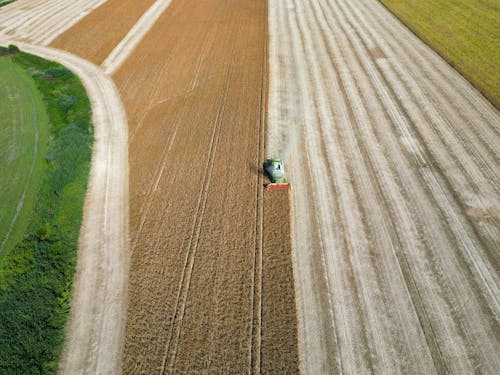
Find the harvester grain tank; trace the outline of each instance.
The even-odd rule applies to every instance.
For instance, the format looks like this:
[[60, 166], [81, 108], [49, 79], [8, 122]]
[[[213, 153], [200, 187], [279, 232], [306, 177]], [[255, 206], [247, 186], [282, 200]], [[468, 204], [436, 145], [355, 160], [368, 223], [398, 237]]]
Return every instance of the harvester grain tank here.
[[266, 185], [266, 189], [288, 189], [290, 186], [287, 176], [286, 177], [283, 161], [279, 156], [278, 158], [268, 159], [264, 164], [264, 170], [268, 175], [272, 183]]

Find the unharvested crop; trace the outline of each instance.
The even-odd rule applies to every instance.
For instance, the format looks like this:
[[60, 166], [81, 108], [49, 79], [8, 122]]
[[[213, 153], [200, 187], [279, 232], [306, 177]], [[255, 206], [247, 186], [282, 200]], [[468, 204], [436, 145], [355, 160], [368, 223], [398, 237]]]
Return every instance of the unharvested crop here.
[[[290, 257], [289, 246], [281, 255], [273, 254], [274, 249], [263, 239], [265, 211], [262, 174], [258, 171], [263, 161], [266, 112], [266, 7], [263, 1], [223, 2], [174, 1], [154, 26], [148, 35], [114, 76], [126, 106], [130, 125], [131, 248], [132, 254], [127, 331], [124, 364], [124, 373], [179, 372], [244, 373], [261, 366], [272, 367], [272, 363], [289, 364], [291, 371], [295, 371], [297, 360], [293, 283], [276, 286], [276, 292], [284, 291], [285, 301], [278, 304], [279, 296], [262, 295], [271, 289], [266, 264], [274, 263], [273, 257]], [[275, 277], [290, 280], [291, 267], [274, 267]], [[270, 221], [268, 231], [273, 225], [288, 226], [288, 204], [284, 203], [282, 222]], [[279, 321], [273, 308], [284, 305], [286, 320]], [[290, 244], [286, 230], [280, 237], [282, 244]], [[288, 333], [283, 337], [274, 337], [280, 330], [277, 325]], [[276, 342], [284, 343], [282, 350], [276, 350]]]
[[297, 321], [295, 295], [295, 285], [290, 237], [289, 190], [279, 190], [277, 191], [266, 191], [264, 195], [264, 238], [262, 304], [262, 336], [261, 373], [266, 374], [292, 374], [299, 373], [299, 366], [297, 332]]

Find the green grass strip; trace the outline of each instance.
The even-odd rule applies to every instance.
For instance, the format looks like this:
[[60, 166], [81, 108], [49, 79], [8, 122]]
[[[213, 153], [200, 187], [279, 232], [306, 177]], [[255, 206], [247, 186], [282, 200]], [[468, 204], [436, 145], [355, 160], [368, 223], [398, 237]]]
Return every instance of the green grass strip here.
[[32, 77], [13, 62], [6, 59], [0, 59], [0, 119], [0, 174], [1, 178], [0, 183], [0, 260], [20, 240], [25, 232], [32, 210], [35, 197], [40, 185], [42, 162], [42, 155], [45, 155], [48, 138], [48, 118], [42, 98]]
[[433, 48], [475, 86], [483, 95], [489, 99], [496, 108], [500, 108], [500, 70], [498, 66], [500, 59], [500, 50], [499, 46], [500, 34], [500, 3], [496, 0], [484, 0], [480, 1], [470, 0], [379, 0], [417, 35]]
[[0, 0], [0, 7], [4, 6], [11, 3], [15, 1], [16, 0]]
[[[25, 53], [16, 53], [1, 57], [2, 64], [14, 64], [32, 77], [41, 94], [49, 122], [46, 151], [42, 158], [41, 183], [32, 206], [32, 210], [26, 229], [18, 242], [0, 261], [0, 374], [55, 374], [64, 339], [64, 330], [68, 318], [73, 277], [75, 270], [78, 237], [81, 223], [84, 198], [90, 165], [93, 136], [90, 104], [83, 86], [74, 74], [62, 66]], [[6, 54], [6, 49], [0, 49], [0, 54]]]

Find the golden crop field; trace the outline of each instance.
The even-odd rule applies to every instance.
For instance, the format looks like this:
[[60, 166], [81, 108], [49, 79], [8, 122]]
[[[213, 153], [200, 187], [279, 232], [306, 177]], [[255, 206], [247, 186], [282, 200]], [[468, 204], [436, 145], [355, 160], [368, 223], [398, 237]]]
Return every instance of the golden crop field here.
[[498, 108], [500, 107], [500, 71], [497, 64], [500, 60], [500, 50], [498, 46], [500, 35], [500, 3], [495, 0], [474, 1], [470, 0], [444, 0], [440, 1], [426, 0], [380, 0], [383, 4], [399, 17], [408, 27], [429, 44], [477, 88]]

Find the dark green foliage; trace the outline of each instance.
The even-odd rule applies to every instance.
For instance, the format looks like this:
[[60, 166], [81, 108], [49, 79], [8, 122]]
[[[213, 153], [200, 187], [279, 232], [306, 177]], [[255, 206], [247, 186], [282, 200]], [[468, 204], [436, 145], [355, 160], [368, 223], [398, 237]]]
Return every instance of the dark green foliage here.
[[62, 111], [66, 113], [76, 104], [77, 100], [74, 96], [63, 94], [57, 98], [57, 103]]
[[16, 0], [0, 0], [0, 7], [4, 6], [11, 3], [15, 1]]
[[67, 69], [55, 63], [22, 53], [6, 56], [32, 74], [43, 96], [50, 117], [51, 139], [45, 159], [46, 163], [41, 188], [38, 194], [30, 223], [22, 241], [0, 263], [0, 374], [51, 374], [57, 372], [58, 361], [64, 338], [64, 330], [69, 311], [72, 282], [75, 270], [77, 245], [90, 162], [93, 136], [92, 131], [90, 105], [84, 89], [77, 77]]
[[16, 45], [12, 45], [12, 44], [7, 47], [8, 48], [2, 47], [0, 47], [0, 56], [5, 56], [15, 54], [21, 51], [19, 49]]
[[71, 248], [61, 242], [55, 243], [34, 240], [31, 244], [34, 248], [34, 261], [35, 267], [28, 272], [21, 275], [19, 279], [3, 298], [0, 308], [0, 344], [1, 352], [0, 373], [25, 374], [51, 373], [57, 371], [57, 359], [54, 352], [60, 349], [63, 338], [61, 330], [66, 320], [65, 316], [68, 310], [67, 306], [60, 306], [59, 300], [64, 293], [64, 282], [71, 282], [72, 272], [68, 265], [74, 266], [73, 253], [64, 249]]
[[19, 48], [16, 45], [10, 44], [7, 49], [10, 54], [14, 54], [20, 52]]
[[56, 67], [52, 67], [46, 70], [45, 74], [47, 78], [56, 78], [67, 77], [73, 74], [70, 70], [63, 66], [58, 66]]

